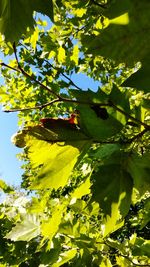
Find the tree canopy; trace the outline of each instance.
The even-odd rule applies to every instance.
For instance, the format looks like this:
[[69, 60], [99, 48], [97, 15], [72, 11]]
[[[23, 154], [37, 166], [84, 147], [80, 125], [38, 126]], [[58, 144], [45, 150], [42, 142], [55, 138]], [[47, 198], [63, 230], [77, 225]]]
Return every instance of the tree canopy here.
[[[87, 0], [83, 1], [75, 0], [50, 0], [46, 1], [34, 0], [0, 0], [0, 48], [5, 60], [0, 60], [2, 80], [0, 88], [0, 102], [3, 106], [3, 112], [18, 112], [18, 132], [12, 136], [12, 143], [22, 149], [18, 157], [23, 163], [24, 172], [21, 185], [19, 190], [0, 180], [0, 188], [6, 195], [5, 200], [0, 204], [1, 224], [0, 266], [31, 266], [73, 267], [150, 266], [150, 242], [149, 237], [150, 193], [150, 142], [149, 138], [150, 126], [150, 99], [149, 66], [150, 56], [149, 49], [150, 37], [149, 30], [150, 2], [146, 0], [141, 1], [137, 0]], [[85, 86], [80, 85], [85, 82]]]

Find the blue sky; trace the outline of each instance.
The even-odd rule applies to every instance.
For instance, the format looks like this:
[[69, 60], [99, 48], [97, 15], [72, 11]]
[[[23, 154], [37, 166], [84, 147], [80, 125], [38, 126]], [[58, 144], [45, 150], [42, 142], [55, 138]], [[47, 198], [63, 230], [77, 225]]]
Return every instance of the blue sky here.
[[12, 185], [12, 184], [16, 186], [20, 184], [22, 171], [20, 168], [21, 164], [16, 157], [17, 152], [18, 154], [22, 150], [17, 148], [11, 143], [11, 136], [18, 130], [17, 121], [17, 115], [13, 113], [14, 114], [3, 113], [5, 112], [0, 111], [0, 149], [1, 153], [0, 160], [0, 179], [4, 180], [8, 183]]

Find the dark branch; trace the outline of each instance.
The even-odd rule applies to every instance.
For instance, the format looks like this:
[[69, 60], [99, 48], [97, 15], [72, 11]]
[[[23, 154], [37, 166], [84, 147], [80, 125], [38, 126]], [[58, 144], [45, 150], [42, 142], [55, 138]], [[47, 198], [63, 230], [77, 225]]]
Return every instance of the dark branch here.
[[4, 110], [3, 109], [4, 112], [9, 113], [14, 112], [25, 111], [38, 109], [41, 110], [46, 107], [51, 105], [57, 102], [60, 102], [60, 100], [58, 97], [57, 99], [53, 99], [53, 100], [42, 105], [38, 105], [34, 107], [28, 107], [19, 109], [21, 108], [16, 109]]
[[126, 117], [129, 119], [131, 119], [131, 120], [136, 122], [136, 123], [141, 125], [145, 127], [144, 128], [148, 129], [149, 131], [150, 129], [150, 125], [148, 125], [145, 123], [136, 118], [135, 118], [129, 114], [127, 113], [126, 112], [115, 105], [110, 101], [109, 100], [110, 107], [114, 108], [116, 110], [121, 113]]
[[130, 139], [125, 142], [126, 143], [130, 144], [136, 140], [137, 139], [142, 138], [142, 137], [145, 133], [150, 130], [150, 129], [148, 130], [146, 127], [143, 131], [134, 136]]
[[[27, 73], [27, 72], [24, 71], [21, 66], [18, 59], [16, 48], [15, 43], [13, 44], [14, 52], [15, 56], [18, 67], [18, 68], [22, 74], [28, 78], [32, 81], [36, 83], [42, 87], [42, 88], [47, 90], [48, 91], [52, 94], [61, 99], [61, 97], [51, 89], [40, 82], [35, 78]], [[13, 69], [13, 68], [5, 64], [5, 66], [9, 67], [9, 68]], [[15, 67], [14, 70], [16, 71]]]
[[[43, 59], [43, 61], [47, 63], [49, 66], [55, 70], [59, 71], [59, 72], [63, 77], [69, 81], [71, 85], [72, 85], [79, 90], [82, 90], [82, 88], [81, 88], [74, 83], [72, 79], [67, 76], [67, 75], [62, 72], [60, 68], [54, 67], [47, 59]], [[24, 44], [20, 43], [20, 45], [21, 45], [27, 50], [30, 52], [30, 51]], [[39, 60], [39, 58], [36, 54], [36, 58], [38, 58]]]
[[148, 267], [150, 266], [150, 264], [145, 264], [135, 263], [126, 255], [122, 255], [124, 254], [117, 253], [117, 255], [125, 258], [129, 261], [135, 266]]
[[72, 79], [67, 76], [67, 75], [62, 72], [60, 68], [57, 68], [52, 65], [47, 59], [44, 59], [45, 62], [49, 64], [50, 67], [60, 72], [61, 75], [70, 82], [71, 86], [72, 85], [79, 90], [82, 90], [82, 88], [78, 87], [72, 80]]
[[[113, 254], [119, 256], [126, 258], [129, 262], [130, 261], [134, 266], [149, 267], [150, 265], [150, 264], [146, 264], [134, 263], [132, 259], [127, 255], [125, 255], [121, 253], [120, 253], [117, 249], [116, 254]], [[108, 244], [106, 240], [104, 243], [104, 244], [110, 248], [111, 249], [112, 249], [111, 245]], [[109, 252], [105, 252], [107, 253], [103, 252], [108, 255], [109, 255]]]

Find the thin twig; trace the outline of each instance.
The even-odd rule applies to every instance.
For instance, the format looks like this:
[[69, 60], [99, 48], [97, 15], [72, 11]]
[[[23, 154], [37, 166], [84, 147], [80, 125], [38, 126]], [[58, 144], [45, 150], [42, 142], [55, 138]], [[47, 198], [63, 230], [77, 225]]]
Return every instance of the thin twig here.
[[58, 97], [57, 99], [53, 99], [53, 100], [42, 105], [38, 105], [34, 107], [29, 107], [23, 108], [19, 109], [21, 108], [16, 109], [2, 110], [6, 113], [14, 112], [25, 111], [38, 109], [41, 110], [46, 107], [60, 101], [60, 100]]
[[3, 62], [0, 63], [0, 64], [3, 68], [3, 66], [8, 68], [12, 70], [20, 73], [21, 72], [17, 69], [13, 67], [12, 67], [9, 65]]
[[134, 136], [130, 139], [125, 142], [126, 143], [130, 144], [131, 143], [137, 139], [142, 138], [142, 137], [146, 132], [150, 130], [150, 129], [145, 128], [143, 131]]
[[[133, 259], [130, 259], [128, 255], [121, 254], [119, 251], [118, 249], [116, 252], [117, 253], [113, 255], [116, 256], [114, 255], [120, 256], [125, 258], [129, 261], [135, 266], [148, 267], [150, 266], [150, 264], [145, 264], [135, 263], [131, 260]], [[114, 248], [112, 246], [107, 243], [107, 241], [103, 241], [105, 242], [103, 243], [111, 249]]]
[[47, 59], [44, 59], [45, 62], [49, 64], [50, 67], [60, 72], [61, 75], [71, 83], [69, 84], [71, 84], [76, 88], [79, 90], [82, 90], [82, 88], [78, 87], [72, 80], [71, 78], [70, 78], [62, 72], [60, 68], [57, 68], [52, 65]]
[[[40, 85], [40, 86], [48, 91], [57, 97], [61, 99], [61, 97], [51, 89], [50, 88], [46, 86], [35, 78], [27, 73], [27, 72], [24, 71], [21, 66], [18, 59], [16, 47], [14, 42], [13, 46], [14, 50], [14, 52], [15, 56], [18, 67], [18, 68], [22, 74], [31, 80]], [[16, 70], [15, 68], [14, 70]]]
[[[53, 66], [47, 59], [43, 59], [43, 61], [49, 64], [49, 66], [55, 70], [59, 71], [62, 76], [70, 82], [70, 84], [71, 84], [76, 88], [79, 90], [82, 90], [82, 88], [81, 88], [74, 83], [71, 78], [70, 78], [62, 72], [60, 68], [56, 67]], [[20, 43], [20, 45], [24, 46], [24, 48], [30, 52], [30, 51], [24, 44]], [[40, 59], [39, 58], [39, 56], [38, 58], [36, 54], [36, 58]]]
[[117, 255], [125, 258], [129, 261], [135, 266], [147, 267], [150, 266], [150, 264], [145, 264], [135, 263], [129, 258], [130, 257], [119, 253], [117, 253]]

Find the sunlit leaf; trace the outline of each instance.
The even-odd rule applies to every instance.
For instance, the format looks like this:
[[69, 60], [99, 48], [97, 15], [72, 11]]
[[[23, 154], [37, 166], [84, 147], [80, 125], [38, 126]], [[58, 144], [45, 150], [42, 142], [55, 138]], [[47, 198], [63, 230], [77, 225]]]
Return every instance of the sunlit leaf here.
[[75, 189], [71, 196], [73, 198], [77, 198], [77, 199], [82, 197], [83, 196], [87, 194], [90, 194], [90, 188], [91, 184], [89, 176], [85, 181], [86, 182], [83, 182], [80, 186]]
[[43, 165], [42, 166], [39, 171], [35, 181], [33, 183], [30, 188], [35, 189], [55, 188], [56, 189], [60, 187], [64, 187], [66, 184], [71, 174], [71, 172], [77, 161], [78, 157], [86, 144], [86, 142], [79, 141], [71, 143], [59, 143], [53, 144], [53, 145], [43, 141], [32, 140], [27, 144], [29, 147], [28, 154], [33, 167], [35, 167], [39, 165]]
[[52, 216], [47, 220], [43, 220], [41, 226], [41, 234], [43, 235], [44, 239], [48, 239], [47, 238], [51, 241], [53, 237], [56, 233], [59, 227], [60, 223], [62, 219], [63, 209], [64, 211], [64, 205], [57, 205], [55, 211], [53, 211]]
[[73, 49], [73, 53], [71, 57], [69, 58], [76, 63], [74, 64], [77, 65], [78, 65], [79, 49], [78, 45], [75, 45]]
[[69, 261], [75, 257], [77, 253], [77, 249], [75, 248], [73, 249], [71, 249], [65, 252], [61, 253], [59, 258], [57, 262], [52, 265], [52, 267], [57, 267], [61, 266]]
[[5, 193], [13, 193], [14, 191], [14, 190], [11, 186], [7, 185], [4, 181], [0, 179], [0, 190], [1, 190]]
[[53, 121], [49, 123], [43, 127], [39, 125], [25, 128], [22, 130], [13, 135], [11, 139], [14, 144], [19, 147], [25, 147], [26, 143], [26, 140], [31, 138], [31, 136], [39, 140], [44, 140], [52, 143], [58, 141], [58, 142], [71, 141], [81, 141], [81, 140], [85, 141], [89, 139], [83, 132], [79, 130], [73, 125], [69, 125], [66, 121], [56, 120], [57, 121], [53, 123]]
[[59, 63], [63, 63], [64, 62], [66, 57], [65, 53], [65, 49], [63, 47], [59, 47], [58, 51], [58, 55], [57, 58], [58, 56], [58, 61]]
[[34, 238], [38, 236], [40, 233], [40, 223], [38, 217], [34, 214], [35, 215], [26, 214], [28, 215], [24, 215], [23, 219], [22, 217], [22, 222], [17, 223], [12, 229], [6, 236], [7, 239], [11, 239], [13, 241], [29, 241]]
[[124, 13], [124, 14], [114, 18], [114, 19], [109, 20], [110, 25], [111, 24], [115, 24], [126, 25], [129, 23], [129, 17], [128, 13]]
[[112, 265], [110, 260], [108, 258], [104, 257], [101, 262], [100, 265], [102, 267], [111, 267], [114, 265]]
[[[64, 187], [67, 182], [73, 168], [77, 162], [79, 155], [90, 145], [90, 141], [86, 141], [86, 137], [80, 139], [80, 132], [78, 135], [78, 130], [74, 129], [71, 125], [67, 124], [62, 124], [57, 125], [51, 125], [52, 131], [46, 128], [39, 126], [27, 127], [29, 128], [25, 129], [13, 136], [12, 140], [17, 146], [21, 147], [28, 146], [28, 156], [31, 162], [33, 168], [41, 166], [36, 179], [33, 183], [30, 188], [34, 189], [55, 188]], [[61, 141], [69, 139], [68, 141], [62, 142]], [[70, 135], [70, 133], [74, 133], [74, 135]], [[72, 141], [69, 141], [71, 137]], [[56, 143], [57, 139], [59, 142]]]

